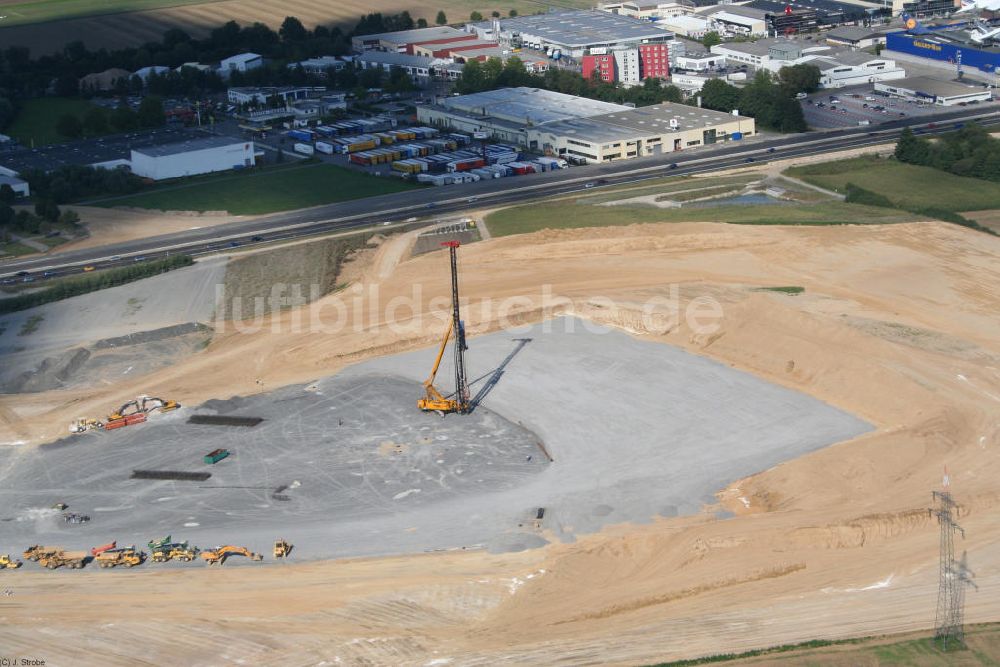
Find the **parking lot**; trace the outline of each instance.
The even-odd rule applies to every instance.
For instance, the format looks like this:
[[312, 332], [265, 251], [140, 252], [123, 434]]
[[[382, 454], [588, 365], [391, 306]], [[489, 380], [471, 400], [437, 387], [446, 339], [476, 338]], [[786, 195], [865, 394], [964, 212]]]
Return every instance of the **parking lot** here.
[[[817, 129], [856, 127], [860, 125], [875, 125], [902, 118], [929, 116], [941, 113], [946, 107], [929, 104], [923, 104], [873, 91], [871, 86], [866, 85], [832, 90], [823, 90], [809, 96], [801, 101], [805, 119], [809, 126]], [[992, 107], [997, 102], [981, 103]]]

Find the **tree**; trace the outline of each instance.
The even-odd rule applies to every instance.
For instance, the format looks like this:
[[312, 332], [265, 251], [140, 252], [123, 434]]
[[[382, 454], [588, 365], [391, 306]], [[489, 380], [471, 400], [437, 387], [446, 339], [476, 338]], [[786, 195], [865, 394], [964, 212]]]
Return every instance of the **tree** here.
[[416, 24], [417, 28], [427, 28], [428, 24], [427, 19], [420, 17], [422, 18], [418, 18]]
[[303, 25], [300, 20], [295, 17], [289, 16], [284, 19], [279, 30], [279, 34], [283, 42], [300, 42], [308, 39], [308, 32]]
[[9, 205], [13, 204], [17, 196], [12, 187], [8, 184], [0, 185], [0, 204]]
[[817, 66], [809, 64], [801, 64], [787, 67], [782, 67], [779, 71], [778, 76], [779, 84], [793, 95], [802, 92], [809, 93], [813, 92], [819, 88], [821, 77], [821, 72]]
[[897, 160], [908, 163], [921, 165], [927, 163], [929, 156], [929, 147], [928, 142], [915, 136], [910, 128], [906, 126], [903, 130], [897, 143], [894, 153]]
[[137, 119], [140, 126], [147, 128], [160, 127], [166, 124], [166, 119], [162, 99], [157, 96], [150, 95], [145, 97], [140, 104], [137, 114]]
[[50, 199], [41, 199], [35, 203], [35, 213], [38, 217], [50, 222], [54, 222], [58, 220], [61, 214], [60, 210], [57, 204]]
[[87, 135], [92, 136], [96, 136], [106, 134], [108, 130], [108, 124], [107, 115], [104, 109], [94, 106], [85, 113], [83, 120], [83, 128]]
[[495, 10], [494, 9], [491, 13], [491, 16], [494, 18], [500, 18], [501, 15], [499, 11]]
[[436, 16], [435, 21], [437, 25], [446, 25], [448, 22], [445, 12], [443, 10], [439, 10]]
[[123, 102], [112, 112], [110, 119], [110, 123], [113, 128], [120, 132], [124, 132], [136, 129], [139, 125], [138, 119], [136, 115], [127, 104]]
[[82, 134], [83, 128], [82, 124], [79, 118], [72, 114], [63, 114], [58, 119], [56, 125], [56, 131], [62, 136], [71, 139], [76, 139]]
[[12, 102], [5, 97], [0, 97], [0, 130], [6, 128], [13, 120], [16, 114], [16, 111]]
[[60, 97], [76, 97], [79, 93], [79, 80], [71, 74], [64, 74], [56, 79], [54, 87], [55, 94]]
[[722, 40], [718, 32], [714, 31], [710, 31], [705, 34], [702, 39], [702, 45], [709, 50], [712, 46], [717, 45], [722, 43]]
[[706, 82], [701, 89], [702, 104], [707, 108], [727, 112], [729, 112], [737, 108], [740, 100], [740, 90], [721, 79], [717, 79], [713, 78]]
[[74, 210], [70, 209], [66, 209], [59, 215], [58, 221], [61, 225], [72, 226], [78, 224], [80, 220], [79, 214]]
[[509, 17], [513, 18], [518, 16], [518, 11], [515, 9], [511, 9], [508, 14]]
[[470, 15], [470, 20], [474, 22], [478, 22], [483, 20], [483, 15], [478, 11], [473, 11]]

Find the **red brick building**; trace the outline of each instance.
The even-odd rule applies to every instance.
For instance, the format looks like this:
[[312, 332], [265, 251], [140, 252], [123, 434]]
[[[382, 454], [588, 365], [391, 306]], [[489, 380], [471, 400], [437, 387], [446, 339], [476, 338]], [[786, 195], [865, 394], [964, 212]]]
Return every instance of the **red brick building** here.
[[640, 57], [640, 75], [641, 79], [652, 78], [658, 78], [665, 81], [668, 80], [670, 74], [669, 67], [669, 61], [668, 46], [665, 44], [642, 44], [638, 46]]
[[615, 58], [613, 54], [596, 54], [582, 56], [582, 74], [585, 79], [589, 80], [597, 72], [600, 79], [607, 82], [614, 82], [617, 78], [617, 71]]

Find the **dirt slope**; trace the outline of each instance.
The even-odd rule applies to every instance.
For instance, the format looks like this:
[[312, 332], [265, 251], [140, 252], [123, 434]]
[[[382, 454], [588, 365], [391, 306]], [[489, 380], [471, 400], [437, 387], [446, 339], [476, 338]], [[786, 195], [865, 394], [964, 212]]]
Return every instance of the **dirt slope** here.
[[[168, 656], [200, 664], [264, 663], [416, 665], [632, 664], [806, 640], [931, 627], [936, 596], [938, 528], [925, 511], [947, 465], [968, 538], [962, 543], [980, 588], [968, 594], [969, 621], [1000, 619], [1000, 525], [993, 519], [1000, 497], [995, 481], [1000, 470], [1000, 339], [1000, 240], [947, 224], [922, 223], [879, 227], [795, 228], [686, 224], [546, 232], [473, 244], [460, 251], [467, 319], [472, 332], [495, 328], [495, 318], [481, 315], [486, 299], [528, 295], [510, 314], [515, 322], [542, 318], [543, 284], [567, 298], [550, 312], [570, 312], [692, 350], [818, 397], [874, 423], [876, 431], [741, 480], [719, 494], [721, 504], [700, 516], [615, 528], [577, 542], [501, 557], [478, 553], [217, 570], [54, 573], [18, 571], [9, 578], [14, 595], [0, 606], [0, 645], [59, 664], [84, 664], [79, 647], [86, 646], [102, 664], [164, 663]], [[358, 359], [432, 343], [439, 330], [431, 317], [403, 331], [390, 331], [380, 313], [389, 300], [421, 286], [418, 313], [447, 292], [447, 262], [439, 252], [400, 262], [391, 241], [356, 267], [362, 288], [324, 298], [309, 308], [325, 316], [326, 332], [292, 331], [307, 313], [284, 312], [260, 332], [218, 334], [207, 353], [141, 379], [141, 386], [187, 402], [251, 391], [256, 376], [273, 386], [324, 376]], [[43, 437], [88, 406], [105, 406], [138, 384], [0, 400], [0, 440]], [[650, 334], [640, 306], [652, 296], [665, 297], [678, 284], [682, 307], [698, 294], [715, 297], [723, 306], [722, 330], [710, 335], [695, 334], [685, 325]], [[342, 309], [347, 331], [334, 331], [335, 300], [360, 293], [362, 307]], [[804, 286], [800, 296], [754, 290], [776, 284]], [[724, 508], [735, 516], [720, 521], [713, 510]], [[381, 306], [369, 312], [377, 288]]]

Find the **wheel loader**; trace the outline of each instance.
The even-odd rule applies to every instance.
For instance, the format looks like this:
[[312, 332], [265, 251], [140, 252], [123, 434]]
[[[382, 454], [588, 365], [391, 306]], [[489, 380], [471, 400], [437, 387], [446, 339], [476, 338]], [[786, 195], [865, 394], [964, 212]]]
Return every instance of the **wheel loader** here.
[[185, 562], [190, 562], [198, 555], [199, 551], [196, 547], [190, 547], [186, 541], [182, 543], [163, 544], [156, 547], [151, 554], [151, 559], [155, 562], [167, 562], [171, 560], [179, 560]]
[[22, 566], [22, 561], [13, 559], [8, 555], [0, 555], [0, 569], [16, 569]]

